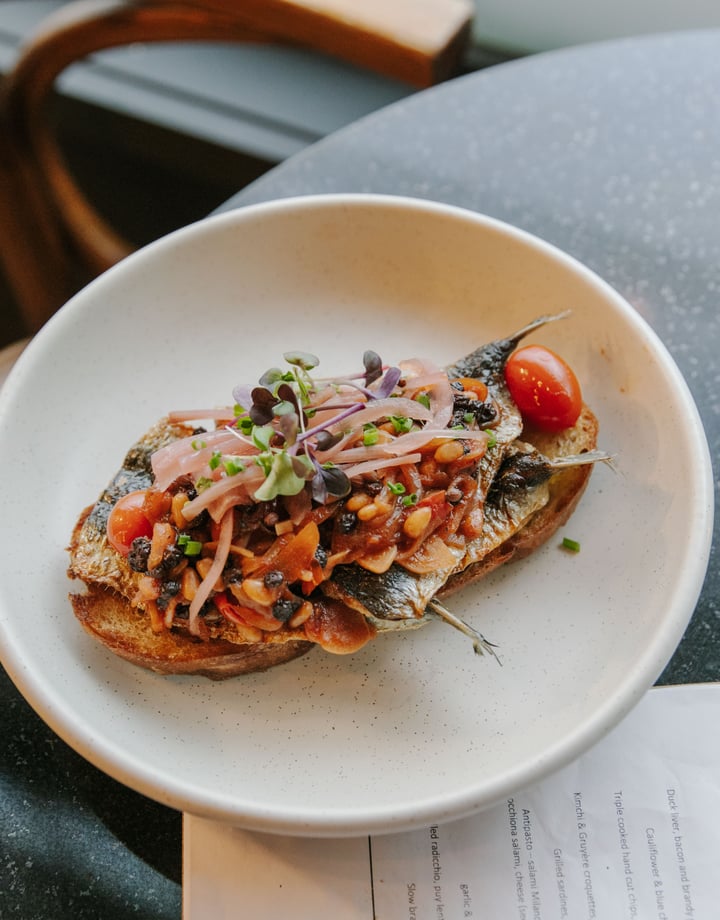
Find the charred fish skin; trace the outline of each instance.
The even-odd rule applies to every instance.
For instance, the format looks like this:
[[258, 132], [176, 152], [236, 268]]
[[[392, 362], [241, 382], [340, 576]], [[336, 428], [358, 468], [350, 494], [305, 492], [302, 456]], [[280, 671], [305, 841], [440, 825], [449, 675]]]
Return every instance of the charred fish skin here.
[[[454, 563], [446, 568], [421, 575], [409, 571], [396, 563], [383, 573], [370, 573], [357, 564], [336, 567], [331, 580], [322, 586], [322, 591], [364, 614], [381, 631], [395, 630], [420, 625], [426, 616], [427, 606], [454, 573], [483, 557], [517, 531], [533, 513], [543, 507], [549, 496], [547, 484], [553, 472], [551, 462], [537, 453], [534, 457], [522, 463], [522, 474], [515, 474], [514, 488], [507, 495], [499, 491], [486, 504], [482, 534], [464, 548], [453, 549]], [[508, 475], [513, 464], [508, 460]]]
[[73, 577], [86, 578], [94, 580], [107, 587], [126, 594], [134, 589], [133, 578], [127, 567], [108, 543], [106, 532], [109, 515], [118, 500], [130, 492], [149, 488], [153, 481], [150, 459], [154, 451], [182, 436], [187, 435], [188, 431], [163, 419], [156, 423], [127, 452], [120, 468], [85, 518], [76, 541], [73, 563], [69, 574]]
[[[369, 618], [379, 630], [399, 629], [406, 625], [419, 625], [428, 602], [440, 588], [454, 568], [442, 572], [419, 575], [410, 572], [401, 566], [394, 564], [384, 573], [370, 573], [357, 564], [336, 567], [331, 580], [322, 586], [322, 592], [341, 601]], [[457, 552], [457, 562], [461, 561], [462, 553]]]
[[[508, 453], [501, 464], [497, 482], [490, 491], [486, 502], [482, 533], [464, 548], [455, 550], [456, 563], [454, 567], [422, 575], [415, 574], [394, 563], [385, 573], [371, 573], [356, 565], [336, 567], [331, 580], [323, 585], [320, 590], [365, 615], [379, 632], [398, 631], [420, 627], [432, 616], [437, 616], [449, 623], [469, 635], [475, 631], [453, 615], [449, 617], [445, 608], [439, 609], [435, 601], [450, 577], [481, 561], [516, 534], [534, 514], [544, 508], [549, 501], [552, 477], [563, 469], [602, 462], [612, 464], [612, 458], [602, 451], [594, 450], [579, 454], [550, 459], [532, 446], [518, 443]], [[478, 638], [474, 637], [476, 652]]]
[[487, 385], [491, 393], [499, 388], [505, 389], [504, 376], [504, 368], [508, 359], [523, 338], [547, 324], [567, 317], [568, 311], [563, 313], [544, 315], [525, 325], [511, 336], [484, 344], [446, 369], [449, 379], [464, 377], [478, 379]]

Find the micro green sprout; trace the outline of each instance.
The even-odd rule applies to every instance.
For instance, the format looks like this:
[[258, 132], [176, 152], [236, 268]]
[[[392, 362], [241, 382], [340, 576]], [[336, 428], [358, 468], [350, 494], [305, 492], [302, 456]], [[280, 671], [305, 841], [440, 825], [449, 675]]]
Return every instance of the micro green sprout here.
[[[298, 494], [310, 480], [313, 499], [323, 502], [349, 494], [352, 485], [345, 473], [337, 466], [320, 465], [314, 458], [315, 451], [325, 452], [338, 444], [349, 430], [339, 425], [373, 400], [393, 396], [402, 376], [400, 369], [393, 366], [385, 368], [378, 354], [367, 350], [363, 356], [364, 373], [358, 375], [362, 383], [352, 378], [315, 382], [310, 373], [320, 363], [316, 356], [306, 352], [292, 351], [282, 355], [291, 368], [285, 371], [273, 366], [263, 374], [255, 387], [238, 386], [233, 389], [235, 421], [227, 430], [248, 438], [259, 452], [253, 459], [265, 474], [265, 480], [255, 493], [256, 500], [270, 500], [280, 495]], [[361, 392], [366, 399], [349, 400], [345, 406], [334, 402], [336, 413], [319, 424], [307, 428], [308, 419], [315, 415], [315, 408], [310, 407], [313, 395], [329, 385], [339, 392], [348, 385]], [[222, 463], [227, 476], [242, 471], [244, 466], [213, 455], [210, 469], [216, 469]], [[400, 435], [413, 429], [415, 422], [404, 416], [389, 416], [395, 432]], [[363, 429], [363, 444], [370, 447], [380, 441], [380, 430], [371, 422]], [[429, 397], [419, 401], [429, 408]]]

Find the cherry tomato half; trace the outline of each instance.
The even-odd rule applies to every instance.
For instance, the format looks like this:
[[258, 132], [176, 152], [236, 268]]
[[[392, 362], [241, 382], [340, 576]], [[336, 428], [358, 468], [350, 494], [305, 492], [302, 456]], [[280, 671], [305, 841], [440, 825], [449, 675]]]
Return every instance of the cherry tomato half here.
[[116, 551], [125, 556], [129, 553], [133, 540], [141, 536], [152, 537], [153, 525], [144, 512], [143, 507], [146, 495], [145, 490], [137, 490], [129, 493], [118, 500], [110, 513], [107, 523], [107, 535], [109, 543]]
[[582, 398], [580, 386], [574, 373], [563, 359], [547, 348], [537, 345], [529, 345], [519, 349], [511, 355], [505, 366], [505, 379], [512, 398], [526, 421], [548, 431], [559, 431], [575, 424], [582, 409]]

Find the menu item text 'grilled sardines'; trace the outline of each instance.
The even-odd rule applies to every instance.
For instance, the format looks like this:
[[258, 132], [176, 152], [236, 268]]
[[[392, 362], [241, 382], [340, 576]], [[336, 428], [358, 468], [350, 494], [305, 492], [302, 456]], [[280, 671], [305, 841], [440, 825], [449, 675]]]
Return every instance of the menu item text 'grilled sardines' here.
[[172, 412], [129, 449], [121, 468], [97, 501], [80, 516], [71, 539], [69, 573], [86, 587], [70, 597], [76, 615], [86, 630], [119, 656], [159, 672], [201, 674], [217, 679], [267, 668], [304, 654], [315, 645], [335, 654], [354, 653], [379, 633], [418, 627], [437, 616], [469, 636], [477, 652], [494, 652], [491, 644], [444, 606], [446, 595], [544, 543], [568, 518], [580, 498], [595, 462], [610, 459], [597, 449], [598, 424], [567, 364], [542, 346], [519, 347], [522, 339], [556, 317], [541, 317], [508, 338], [488, 344], [446, 370], [418, 358], [387, 367], [374, 351], [363, 354], [362, 369], [345, 378], [324, 379], [315, 374], [319, 359], [302, 351], [284, 354], [286, 369], [272, 368], [253, 386], [237, 386], [230, 407]]

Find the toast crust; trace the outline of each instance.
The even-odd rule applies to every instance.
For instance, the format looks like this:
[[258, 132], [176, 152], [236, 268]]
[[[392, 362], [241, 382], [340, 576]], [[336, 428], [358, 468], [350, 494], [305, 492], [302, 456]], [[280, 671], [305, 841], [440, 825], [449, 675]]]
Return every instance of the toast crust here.
[[155, 634], [149, 630], [146, 617], [134, 612], [126, 600], [116, 592], [91, 584], [86, 593], [70, 595], [75, 615], [85, 630], [112, 652], [135, 664], [159, 673], [199, 675], [218, 680], [267, 669], [301, 656], [313, 648], [313, 643], [304, 641], [292, 641], [284, 643], [248, 643], [239, 645], [220, 639], [199, 640], [170, 630]]

